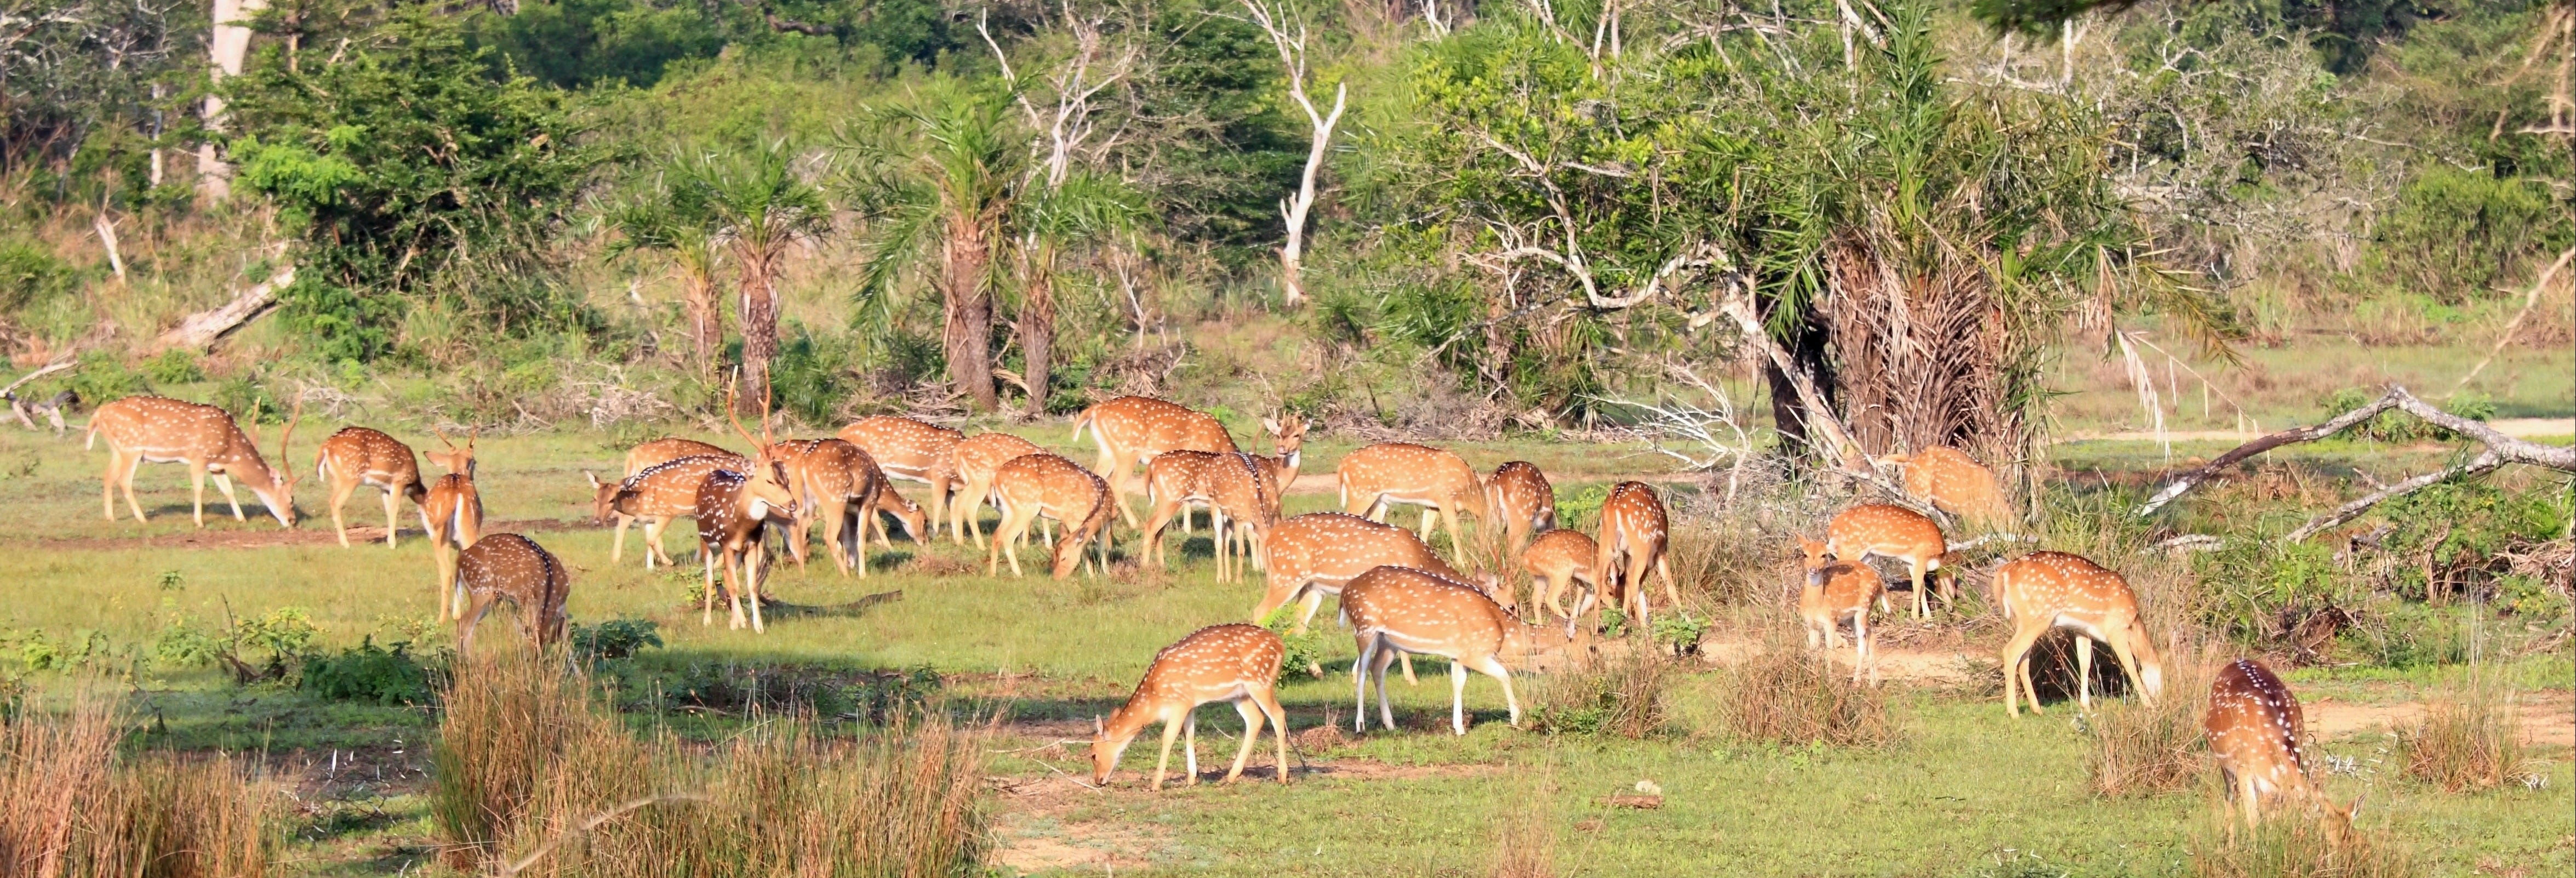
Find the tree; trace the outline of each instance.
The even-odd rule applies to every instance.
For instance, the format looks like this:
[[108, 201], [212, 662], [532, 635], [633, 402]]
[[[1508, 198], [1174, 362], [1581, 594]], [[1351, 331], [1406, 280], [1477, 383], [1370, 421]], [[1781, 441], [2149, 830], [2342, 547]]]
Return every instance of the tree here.
[[1021, 231], [1021, 301], [1017, 325], [1023, 359], [1023, 379], [1027, 389], [1027, 411], [1033, 415], [1045, 415], [1056, 327], [1055, 286], [1059, 259], [1066, 250], [1132, 229], [1146, 212], [1139, 195], [1113, 178], [1076, 172], [1055, 185], [1039, 186], [1020, 203], [1012, 224]]
[[794, 167], [798, 151], [781, 138], [743, 152], [709, 156], [694, 164], [684, 186], [698, 191], [680, 200], [702, 202], [712, 231], [711, 243], [729, 254], [738, 269], [739, 319], [743, 338], [740, 405], [749, 409], [769, 398], [769, 365], [779, 351], [777, 281], [790, 247], [829, 234], [833, 219], [820, 189], [800, 176]]
[[848, 183], [854, 204], [877, 225], [869, 261], [855, 295], [864, 299], [885, 296], [896, 279], [936, 240], [937, 257], [931, 283], [942, 297], [944, 355], [950, 382], [979, 411], [992, 411], [999, 405], [992, 372], [993, 293], [991, 271], [994, 247], [1008, 240], [1006, 221], [1025, 181], [1026, 141], [1011, 129], [1003, 96], [970, 93], [941, 99], [933, 110], [903, 109], [886, 116], [907, 130], [852, 147], [862, 159]]
[[1303, 302], [1302, 261], [1305, 228], [1317, 196], [1318, 177], [1333, 135], [1346, 109], [1348, 82], [1337, 83], [1330, 113], [1319, 111], [1309, 92], [1309, 70], [1312, 54], [1307, 26], [1294, 20], [1294, 10], [1284, 6], [1275, 10], [1259, 0], [1240, 0], [1251, 19], [1269, 37], [1288, 75], [1289, 98], [1305, 113], [1311, 128], [1311, 143], [1297, 191], [1280, 203], [1286, 234], [1280, 253], [1284, 301], [1292, 307]]
[[717, 277], [725, 249], [706, 187], [695, 185], [668, 186], [669, 173], [687, 173], [676, 161], [649, 191], [612, 209], [608, 219], [623, 237], [610, 247], [613, 255], [649, 251], [665, 254], [681, 287], [692, 343], [692, 364], [703, 375], [713, 373], [716, 350], [722, 342], [723, 324], [717, 297]]

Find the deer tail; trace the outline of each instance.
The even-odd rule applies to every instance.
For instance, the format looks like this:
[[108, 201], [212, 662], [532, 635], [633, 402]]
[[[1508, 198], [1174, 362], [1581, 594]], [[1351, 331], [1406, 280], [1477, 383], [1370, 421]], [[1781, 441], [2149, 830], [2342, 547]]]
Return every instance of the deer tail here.
[[1093, 425], [1094, 409], [1088, 407], [1078, 415], [1074, 422], [1070, 441], [1080, 441], [1086, 428], [1091, 428], [1096, 434], [1096, 429]]

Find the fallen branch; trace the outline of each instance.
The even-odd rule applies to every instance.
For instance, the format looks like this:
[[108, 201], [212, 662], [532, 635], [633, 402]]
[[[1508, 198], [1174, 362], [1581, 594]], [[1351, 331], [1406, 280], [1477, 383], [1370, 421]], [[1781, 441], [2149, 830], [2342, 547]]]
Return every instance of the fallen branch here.
[[[2248, 442], [2205, 465], [2178, 476], [2136, 510], [2137, 517], [2148, 516], [2217, 473], [2245, 459], [2285, 445], [2326, 438], [2396, 408], [2422, 420], [2479, 442], [2501, 463], [2523, 463], [2576, 473], [2576, 447], [2548, 446], [2506, 436], [2484, 423], [2447, 412], [2418, 399], [2402, 387], [2392, 385], [2388, 393], [2371, 403], [2318, 425], [2279, 432]], [[2414, 478], [2372, 495], [2381, 499], [2422, 487]]]
[[2376, 504], [2453, 478], [2483, 473], [2497, 468], [2508, 462], [2497, 450], [2491, 448], [2466, 463], [2408, 479], [2345, 504], [2329, 514], [2312, 519], [2284, 536], [2283, 542], [2299, 542], [2319, 532], [2342, 525], [2358, 517]]
[[155, 350], [185, 349], [203, 353], [229, 334], [278, 306], [277, 292], [295, 281], [295, 268], [291, 264], [281, 269], [267, 281], [254, 285], [223, 306], [188, 316], [176, 327], [160, 336], [155, 343]]

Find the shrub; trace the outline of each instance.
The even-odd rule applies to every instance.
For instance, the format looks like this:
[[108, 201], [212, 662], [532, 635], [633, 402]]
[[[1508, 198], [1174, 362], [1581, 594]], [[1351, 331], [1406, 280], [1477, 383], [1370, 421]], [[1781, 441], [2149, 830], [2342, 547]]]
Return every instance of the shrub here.
[[268, 875], [277, 852], [280, 801], [273, 790], [255, 781], [228, 755], [182, 758], [160, 752], [118, 758], [125, 724], [108, 703], [85, 695], [76, 698], [65, 714], [24, 714], [0, 729], [0, 875], [119, 875], [152, 878], [225, 878]]
[[31, 304], [76, 291], [79, 283], [79, 272], [40, 243], [24, 240], [0, 241], [0, 311], [15, 311]]
[[1304, 634], [1292, 633], [1300, 606], [1292, 601], [1276, 609], [1260, 623], [1266, 628], [1281, 636], [1286, 650], [1280, 672], [1282, 681], [1292, 674], [1303, 674], [1320, 679], [1323, 675], [1321, 662], [1327, 653], [1327, 636], [1321, 629], [1311, 628]]
[[[2202, 878], [2406, 878], [2420, 871], [2401, 851], [2379, 845], [2358, 833], [2312, 821], [2297, 809], [2289, 809], [2252, 831], [2232, 825], [2197, 838], [2193, 846], [2194, 872]], [[2338, 845], [2335, 834], [2343, 835]]]
[[1647, 737], [1663, 728], [1667, 720], [1666, 697], [1678, 670], [1661, 655], [1651, 650], [1631, 649], [1578, 662], [1539, 680], [1531, 694], [1533, 727], [1548, 734], [1605, 734], [1634, 739]]
[[152, 383], [165, 385], [191, 383], [204, 380], [206, 376], [195, 353], [183, 348], [172, 348], [146, 361], [142, 372]]
[[2547, 189], [2530, 180], [2431, 164], [2399, 190], [2397, 201], [2382, 219], [2364, 265], [2364, 274], [2383, 285], [2422, 293], [2448, 305], [2489, 298], [2491, 287], [2509, 285], [2513, 276], [2550, 252], [2567, 246], [2568, 229]]
[[316, 655], [305, 657], [297, 686], [303, 691], [325, 699], [375, 702], [382, 705], [427, 705], [432, 700], [435, 671], [409, 653], [409, 642], [395, 642], [388, 648], [375, 646], [371, 635], [358, 646], [333, 655]]
[[629, 658], [646, 647], [660, 648], [665, 644], [658, 635], [658, 624], [650, 620], [632, 619], [613, 619], [594, 625], [577, 625], [573, 627], [570, 638], [573, 654], [583, 663], [594, 663], [604, 660]]
[[2187, 788], [2206, 771], [2206, 744], [2202, 720], [2210, 681], [2209, 660], [2176, 654], [2167, 663], [2164, 695], [2151, 706], [2136, 698], [2104, 702], [2085, 722], [2091, 740], [2087, 760], [2089, 780], [2096, 793], [2106, 796], [2148, 796]]
[[2456, 793], [2499, 787], [2526, 774], [2514, 695], [2499, 685], [2474, 682], [2439, 693], [2429, 701], [2423, 721], [2398, 733], [2407, 775]]
[[1723, 718], [1729, 734], [1742, 742], [1799, 745], [1814, 743], [1848, 747], [1881, 747], [1895, 742], [1900, 733], [1880, 688], [1854, 684], [1821, 653], [1807, 651], [1783, 638], [1769, 643], [1737, 667], [1723, 693]]
[[91, 407], [128, 396], [150, 392], [150, 386], [144, 375], [129, 368], [115, 356], [103, 350], [92, 350], [81, 354], [77, 367], [64, 382], [64, 387], [76, 394], [84, 406]]

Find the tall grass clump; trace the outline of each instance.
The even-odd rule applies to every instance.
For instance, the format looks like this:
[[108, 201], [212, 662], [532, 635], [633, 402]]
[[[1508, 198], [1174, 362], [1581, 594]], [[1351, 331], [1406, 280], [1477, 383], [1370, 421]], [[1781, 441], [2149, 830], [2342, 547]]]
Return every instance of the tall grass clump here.
[[2499, 684], [2474, 681], [2437, 693], [2429, 702], [2423, 721], [2398, 733], [2407, 775], [2454, 793], [2495, 788], [2527, 774], [2513, 693]]
[[2416, 863], [2402, 851], [2379, 844], [2348, 827], [2313, 819], [2293, 806], [2267, 819], [2258, 829], [2249, 830], [2232, 823], [2209, 830], [2193, 841], [2194, 873], [2201, 878], [2410, 878], [2421, 872]]
[[230, 757], [182, 758], [165, 753], [118, 756], [124, 726], [111, 705], [83, 695], [61, 716], [22, 712], [0, 731], [0, 874], [15, 876], [133, 876], [137, 878], [256, 878], [273, 873], [280, 834], [279, 800]]
[[2091, 741], [2086, 761], [2090, 783], [2096, 794], [2113, 797], [2154, 795], [2189, 788], [2207, 769], [2204, 718], [2214, 658], [2195, 654], [2179, 654], [2168, 657], [2164, 695], [2152, 704], [2144, 703], [2141, 692], [2120, 700], [2105, 700], [2086, 721]]
[[1680, 670], [1656, 650], [1640, 648], [1585, 659], [1539, 679], [1531, 695], [1535, 728], [1550, 734], [1598, 734], [1639, 740], [1661, 730], [1667, 721], [1667, 695]]
[[1880, 747], [1896, 742], [1901, 732], [1879, 687], [1854, 684], [1820, 652], [1812, 652], [1777, 636], [1734, 670], [1733, 678], [1723, 691], [1722, 711], [1725, 728], [1734, 738], [1749, 743], [1771, 743], [1791, 746], [1818, 743], [1842, 747]]
[[475, 662], [455, 675], [439, 737], [432, 807], [456, 868], [502, 867], [535, 877], [708, 878], [727, 875], [976, 875], [988, 843], [987, 816], [980, 794], [981, 739], [932, 711], [853, 740], [826, 738], [801, 716], [772, 717], [713, 750], [689, 746], [665, 734], [645, 739], [628, 734], [611, 711], [591, 696], [587, 679], [554, 659], [520, 655]]
[[1495, 822], [1494, 860], [1487, 874], [1492, 878], [1553, 878], [1557, 877], [1553, 773], [1550, 769], [1532, 783], [1525, 793], [1504, 802]]

